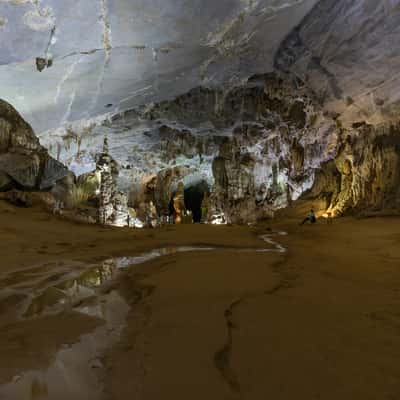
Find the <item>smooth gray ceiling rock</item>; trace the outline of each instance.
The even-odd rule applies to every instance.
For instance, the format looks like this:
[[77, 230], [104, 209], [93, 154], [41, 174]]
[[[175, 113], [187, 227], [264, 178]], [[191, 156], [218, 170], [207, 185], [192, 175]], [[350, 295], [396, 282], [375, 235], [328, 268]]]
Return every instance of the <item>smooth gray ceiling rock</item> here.
[[253, 74], [271, 71], [275, 54], [281, 42], [312, 8], [319, 0], [0, 0], [0, 77], [1, 97], [14, 105], [39, 133], [81, 119], [87, 119], [107, 113], [111, 114], [150, 102], [169, 99], [199, 85], [211, 86], [236, 84]]

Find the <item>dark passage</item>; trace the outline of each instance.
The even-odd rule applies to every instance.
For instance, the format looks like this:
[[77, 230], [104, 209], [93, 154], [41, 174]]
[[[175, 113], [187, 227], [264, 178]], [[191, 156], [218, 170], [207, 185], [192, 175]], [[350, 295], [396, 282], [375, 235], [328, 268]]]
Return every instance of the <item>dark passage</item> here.
[[200, 223], [202, 216], [201, 207], [204, 196], [204, 194], [209, 192], [209, 188], [207, 183], [204, 180], [198, 183], [187, 187], [184, 192], [184, 197], [185, 205], [186, 209], [192, 212], [193, 220], [194, 223]]

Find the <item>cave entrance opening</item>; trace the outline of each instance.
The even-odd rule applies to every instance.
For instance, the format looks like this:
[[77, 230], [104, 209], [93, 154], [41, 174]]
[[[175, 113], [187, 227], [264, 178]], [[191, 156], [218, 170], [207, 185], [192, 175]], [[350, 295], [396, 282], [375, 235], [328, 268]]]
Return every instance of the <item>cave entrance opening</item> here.
[[[194, 183], [191, 183], [184, 186], [183, 194], [184, 206], [186, 210], [191, 212], [192, 216], [192, 223], [198, 223], [202, 222], [202, 207], [203, 201], [205, 196], [210, 194], [210, 189], [208, 184], [205, 180], [201, 180]], [[175, 214], [174, 199], [177, 194], [176, 189], [172, 194], [169, 205], [169, 214], [171, 215]]]
[[201, 207], [205, 194], [209, 194], [209, 187], [206, 181], [202, 180], [194, 184], [189, 185], [185, 187], [184, 194], [184, 198], [185, 206], [187, 210], [191, 211], [193, 220], [193, 223], [200, 223], [202, 220], [202, 211]]

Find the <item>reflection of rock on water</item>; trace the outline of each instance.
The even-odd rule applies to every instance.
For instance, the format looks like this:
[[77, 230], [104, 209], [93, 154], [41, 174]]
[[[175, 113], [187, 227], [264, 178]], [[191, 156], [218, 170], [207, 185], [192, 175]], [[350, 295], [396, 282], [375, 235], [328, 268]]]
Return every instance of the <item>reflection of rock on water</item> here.
[[86, 298], [96, 295], [96, 289], [113, 278], [114, 273], [117, 267], [114, 260], [106, 260], [99, 266], [92, 267], [83, 272], [78, 276], [65, 279], [62, 280], [54, 286], [47, 287], [38, 295], [33, 298], [23, 315], [26, 318], [41, 314], [47, 310], [54, 312], [67, 308], [73, 307], [75, 302], [81, 301]]
[[34, 378], [31, 388], [31, 400], [41, 400], [47, 398], [48, 398], [48, 387], [46, 382], [41, 382], [38, 378]]
[[[219, 248], [196, 246], [174, 246], [154, 249], [139, 255], [109, 259], [96, 265], [87, 265], [76, 262], [65, 262], [45, 265], [19, 272], [17, 277], [4, 277], [11, 287], [23, 287], [29, 294], [41, 287], [41, 291], [29, 303], [27, 308], [24, 301], [22, 306], [26, 309], [22, 322], [23, 328], [32, 321], [43, 322], [38, 317], [45, 319], [49, 317], [64, 318], [64, 315], [78, 315], [98, 322], [83, 336], [76, 338], [77, 342], [54, 350], [56, 353], [53, 361], [41, 372], [33, 370], [18, 372], [13, 382], [0, 388], [0, 397], [21, 399], [26, 395], [33, 399], [68, 399], [86, 400], [101, 395], [103, 389], [98, 379], [98, 374], [103, 368], [103, 364], [99, 361], [106, 351], [117, 343], [123, 330], [130, 307], [117, 290], [103, 290], [106, 284], [117, 277], [118, 270], [135, 266], [162, 257], [179, 253], [211, 251], [256, 252], [282, 252], [286, 250], [270, 237], [276, 235], [272, 233], [262, 238], [273, 246], [266, 248]], [[10, 393], [15, 397], [10, 397]]]
[[80, 276], [77, 280], [78, 284], [87, 287], [95, 288], [100, 286], [112, 278], [114, 272], [116, 267], [114, 262], [112, 260], [108, 260], [103, 263], [101, 267], [91, 269], [86, 272]]

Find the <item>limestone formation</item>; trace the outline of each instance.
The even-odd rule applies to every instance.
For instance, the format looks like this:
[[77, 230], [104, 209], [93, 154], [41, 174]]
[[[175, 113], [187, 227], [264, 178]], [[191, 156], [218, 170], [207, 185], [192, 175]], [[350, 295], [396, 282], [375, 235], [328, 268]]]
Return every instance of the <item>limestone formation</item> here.
[[256, 211], [254, 173], [255, 159], [247, 152], [241, 152], [236, 141], [230, 140], [221, 146], [219, 156], [213, 161], [213, 171], [215, 184], [210, 202], [215, 204], [211, 205], [212, 212], [211, 219], [219, 218], [223, 214], [224, 222], [233, 223], [254, 222], [256, 219]]
[[105, 225], [112, 223], [112, 217], [114, 212], [113, 199], [115, 192], [115, 187], [111, 172], [108, 170], [108, 166], [104, 165], [102, 169], [100, 174], [101, 178], [99, 198], [98, 218], [98, 222]]
[[[66, 163], [78, 177], [77, 181], [64, 179], [66, 172], [58, 162], [48, 156], [32, 132], [13, 109], [1, 103], [0, 118], [0, 190], [18, 188], [28, 190], [51, 189], [57, 198], [66, 198], [75, 186], [91, 187], [88, 203], [95, 207], [100, 192], [101, 221], [121, 224], [127, 207], [121, 193], [130, 192], [129, 204], [143, 222], [170, 215], [179, 181], [184, 187], [180, 202], [193, 184], [204, 181], [211, 190], [208, 207], [209, 221], [244, 223], [274, 215], [275, 211], [309, 201], [320, 204], [320, 210], [338, 215], [398, 207], [398, 134], [400, 123], [398, 66], [399, 14], [395, 2], [324, 0], [273, 2], [265, 0], [234, 2], [229, 17], [207, 0], [203, 10], [191, 23], [195, 28], [189, 45], [185, 25], [180, 22], [173, 40], [156, 48], [136, 43], [122, 48], [113, 41], [113, 31], [119, 42], [124, 36], [120, 29], [134, 29], [131, 23], [113, 27], [112, 21], [133, 18], [131, 7], [124, 8], [124, 15], [113, 18], [120, 8], [103, 6], [99, 16], [105, 58], [98, 57], [97, 40], [89, 33], [83, 47], [66, 51], [66, 40], [57, 40], [58, 28], [48, 25], [55, 17], [50, 9], [34, 25], [29, 18], [23, 20], [37, 33], [44, 25], [50, 34], [45, 52], [36, 46], [43, 38], [25, 38], [24, 53], [16, 42], [15, 58], [6, 52], [3, 79], [4, 90], [39, 129], [41, 141], [56, 159]], [[19, 66], [25, 77], [35, 75], [29, 82], [41, 90], [15, 90], [13, 62]], [[154, 32], [133, 32], [129, 37], [147, 36], [145, 42], [159, 43], [159, 35], [171, 35], [161, 19]], [[124, 65], [130, 51], [143, 53], [134, 66], [138, 74], [113, 66]], [[37, 60], [37, 67], [42, 73], [24, 70], [25, 46], [30, 48], [29, 60]], [[171, 1], [166, 0], [166, 9], [174, 9], [173, 20], [181, 20], [192, 7], [176, 10]], [[76, 84], [78, 77], [83, 77], [90, 62], [100, 74], [87, 77], [83, 87]], [[104, 134], [112, 138], [112, 148], [97, 158]], [[65, 57], [55, 58], [58, 68], [47, 71], [53, 52]], [[14, 14], [1, 16], [8, 21], [3, 31], [14, 25]], [[32, 100], [32, 93], [42, 93], [43, 104]], [[51, 76], [57, 79], [50, 91], [45, 80]], [[107, 85], [108, 79], [114, 79], [122, 85]], [[83, 7], [83, 2], [79, 0], [76, 7]]]
[[96, 171], [99, 173], [100, 179], [99, 199], [97, 220], [99, 224], [107, 225], [124, 226], [128, 225], [130, 219], [126, 195], [116, 189], [115, 179], [116, 163], [109, 154], [107, 137], [105, 138], [102, 152], [98, 158]]
[[396, 73], [399, 63], [398, 33], [397, 29], [399, 21], [398, 4], [394, 2], [367, 0], [360, 2], [349, 2], [345, 0], [320, 0], [302, 22], [286, 38], [281, 44], [275, 56], [275, 69], [301, 81], [311, 88], [324, 105], [326, 112], [341, 114], [341, 121], [349, 128], [354, 121], [365, 120], [374, 125], [398, 120], [399, 80]]
[[182, 219], [186, 212], [184, 197], [184, 186], [183, 182], [179, 182], [175, 193], [172, 200], [175, 213], [175, 223], [179, 225], [182, 221]]
[[23, 119], [11, 105], [0, 99], [0, 190], [7, 190], [13, 187], [19, 188], [25, 190], [41, 190], [50, 189], [61, 179], [68, 174], [67, 168], [59, 162], [50, 157], [46, 149], [41, 146], [31, 127]]
[[362, 213], [386, 209], [397, 209], [400, 204], [400, 141], [399, 128], [392, 126], [384, 126], [376, 128], [366, 124], [360, 124], [351, 131], [343, 131], [344, 138], [338, 149], [335, 159], [323, 165], [317, 173], [314, 185], [311, 191], [302, 197], [307, 198], [324, 198], [327, 203], [327, 211], [335, 215], [342, 215], [348, 213]]

